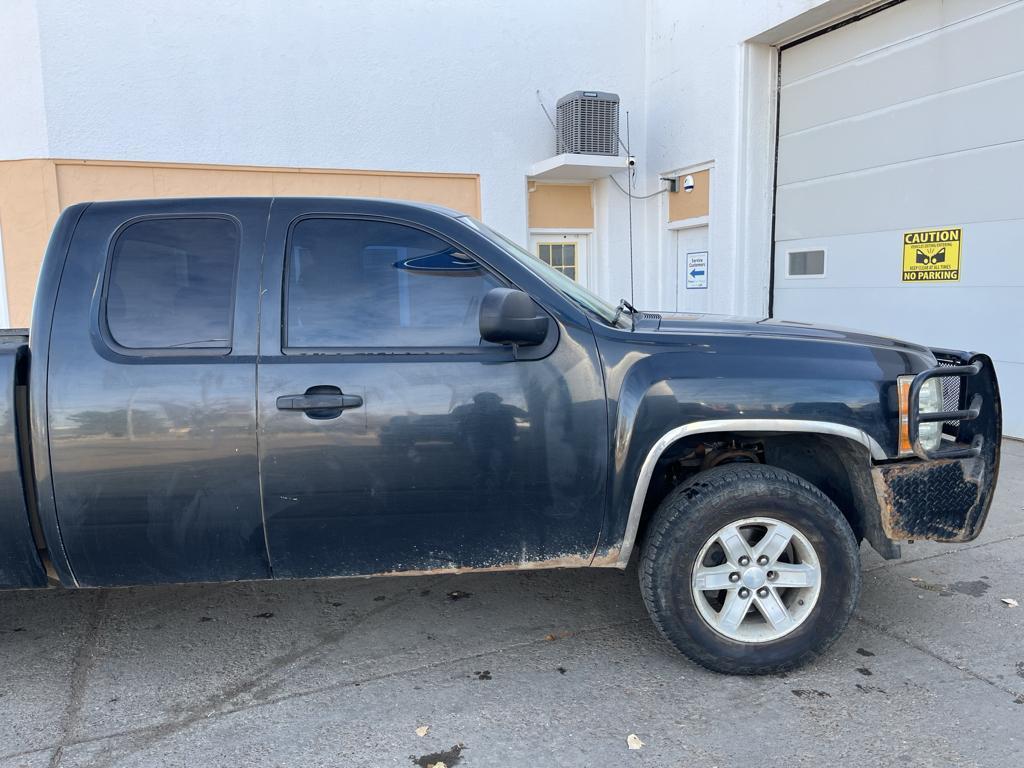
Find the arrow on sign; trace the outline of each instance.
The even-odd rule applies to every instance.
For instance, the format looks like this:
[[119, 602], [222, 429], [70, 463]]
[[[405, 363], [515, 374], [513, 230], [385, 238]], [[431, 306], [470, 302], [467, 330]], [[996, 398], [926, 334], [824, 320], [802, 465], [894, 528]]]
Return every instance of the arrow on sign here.
[[689, 274], [691, 278], [695, 278], [695, 277], [704, 275], [706, 271], [701, 270], [692, 269]]

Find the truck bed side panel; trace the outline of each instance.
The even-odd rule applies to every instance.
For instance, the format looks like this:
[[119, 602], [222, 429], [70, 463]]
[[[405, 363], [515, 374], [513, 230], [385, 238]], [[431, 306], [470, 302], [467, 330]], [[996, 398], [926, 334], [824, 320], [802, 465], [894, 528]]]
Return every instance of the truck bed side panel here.
[[37, 587], [46, 585], [46, 576], [33, 539], [23, 490], [19, 439], [27, 439], [26, 435], [19, 435], [16, 414], [15, 386], [19, 356], [27, 353], [27, 333], [1, 332], [0, 337], [0, 439], [0, 587]]

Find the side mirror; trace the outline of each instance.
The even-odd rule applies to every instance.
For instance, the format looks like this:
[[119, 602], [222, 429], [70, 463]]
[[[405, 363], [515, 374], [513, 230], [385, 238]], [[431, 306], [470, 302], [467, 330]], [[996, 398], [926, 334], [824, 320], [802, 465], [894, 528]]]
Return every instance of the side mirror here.
[[549, 319], [529, 295], [519, 290], [507, 288], [493, 288], [482, 299], [479, 321], [480, 334], [482, 339], [489, 342], [522, 346], [531, 346], [541, 344], [548, 334]]

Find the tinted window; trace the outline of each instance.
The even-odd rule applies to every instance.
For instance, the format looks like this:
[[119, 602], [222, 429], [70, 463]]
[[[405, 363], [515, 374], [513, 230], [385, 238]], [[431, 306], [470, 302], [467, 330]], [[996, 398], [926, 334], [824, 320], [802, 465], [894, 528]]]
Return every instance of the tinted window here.
[[466, 347], [479, 345], [479, 310], [482, 297], [491, 289], [502, 285], [473, 259], [455, 247], [417, 229], [385, 222], [338, 219], [306, 219], [294, 226], [287, 256], [286, 345], [292, 348], [341, 347]]
[[813, 250], [809, 251], [792, 251], [788, 253], [789, 260], [788, 275], [793, 276], [823, 276], [825, 271], [825, 252], [821, 250]]
[[229, 220], [212, 218], [146, 219], [122, 230], [114, 248], [107, 291], [106, 315], [109, 332], [118, 345], [129, 348], [228, 348], [230, 344], [233, 287], [239, 244], [238, 227]]

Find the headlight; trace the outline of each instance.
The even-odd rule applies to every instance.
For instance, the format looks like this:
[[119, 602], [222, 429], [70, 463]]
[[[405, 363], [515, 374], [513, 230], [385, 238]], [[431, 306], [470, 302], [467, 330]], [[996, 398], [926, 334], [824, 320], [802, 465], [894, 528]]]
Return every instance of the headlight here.
[[[913, 455], [914, 451], [909, 439], [909, 391], [913, 376], [900, 376], [898, 380], [899, 404], [899, 455]], [[936, 377], [926, 380], [921, 388], [919, 396], [919, 413], [935, 413], [943, 410], [943, 392], [941, 379]], [[927, 451], [936, 451], [941, 445], [943, 422], [920, 422], [918, 432], [919, 440], [923, 449]]]

